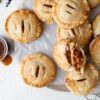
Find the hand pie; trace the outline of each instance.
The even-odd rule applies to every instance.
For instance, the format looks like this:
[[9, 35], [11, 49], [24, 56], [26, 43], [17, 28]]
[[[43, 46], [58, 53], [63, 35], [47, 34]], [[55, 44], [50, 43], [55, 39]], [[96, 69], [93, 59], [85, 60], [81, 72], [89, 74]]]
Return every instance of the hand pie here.
[[85, 68], [84, 74], [80, 74], [82, 73], [76, 71], [72, 72], [67, 72], [66, 76], [65, 77], [65, 84], [68, 89], [73, 93], [80, 96], [83, 95], [89, 94], [88, 93], [93, 91], [96, 87], [98, 80], [99, 73], [98, 72], [94, 66], [90, 64], [87, 64]]
[[78, 45], [79, 44], [71, 40], [67, 39], [66, 40], [62, 40], [57, 43], [54, 47], [53, 54], [54, 57], [56, 62], [57, 62], [58, 66], [59, 66], [63, 69], [67, 71], [71, 69], [78, 70], [80, 70], [83, 74], [85, 63], [86, 63], [86, 59], [83, 49]]
[[53, 16], [58, 25], [63, 28], [71, 29], [79, 26], [85, 22], [88, 17], [89, 13], [89, 6], [87, 0], [54, 0], [53, 9]]
[[39, 22], [39, 20], [33, 12], [29, 10], [18, 10], [14, 12], [7, 18], [5, 26], [6, 31], [8, 36], [14, 40], [21, 43], [25, 43], [30, 42], [38, 38], [40, 35], [42, 31], [42, 24], [40, 20]]
[[34, 11], [36, 15], [37, 15], [39, 19], [49, 24], [53, 24], [54, 20], [52, 15], [52, 11], [53, 1], [55, 0], [34, 0]]
[[59, 41], [63, 39], [71, 39], [77, 42], [83, 47], [88, 43], [92, 35], [92, 29], [91, 25], [88, 21], [86, 22], [82, 25], [78, 27], [73, 29], [69, 29], [58, 27], [56, 35], [57, 35], [57, 40]]
[[100, 36], [100, 13], [93, 22], [93, 29], [94, 37], [98, 36], [99, 34]]
[[33, 54], [29, 55], [22, 60], [21, 67], [21, 73], [22, 77], [26, 84], [27, 83], [29, 85], [36, 87], [42, 87], [47, 85], [54, 79], [55, 75], [55, 66], [51, 59], [48, 57], [42, 54]]
[[93, 8], [99, 5], [100, 4], [100, 0], [88, 0], [90, 7]]
[[91, 43], [90, 46], [89, 50], [90, 48], [90, 54], [92, 59], [96, 64], [100, 64], [100, 36], [96, 37]]

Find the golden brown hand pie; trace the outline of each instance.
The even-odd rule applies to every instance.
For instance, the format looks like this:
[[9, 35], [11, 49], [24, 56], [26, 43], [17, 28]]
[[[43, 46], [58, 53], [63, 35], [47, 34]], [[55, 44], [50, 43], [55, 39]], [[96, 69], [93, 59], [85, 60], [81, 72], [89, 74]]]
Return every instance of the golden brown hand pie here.
[[33, 8], [35, 13], [38, 17], [39, 19], [49, 24], [53, 24], [54, 20], [52, 15], [52, 11], [53, 1], [55, 0], [34, 0], [34, 7]]
[[86, 63], [86, 59], [83, 49], [79, 46], [81, 45], [77, 45], [79, 44], [71, 40], [67, 39], [66, 40], [62, 40], [60, 41], [54, 46], [53, 55], [57, 64], [58, 64], [58, 66], [67, 71], [71, 69], [78, 70], [80, 70], [83, 74], [85, 63]]
[[33, 54], [29, 55], [22, 60], [21, 67], [21, 73], [22, 77], [26, 84], [27, 83], [29, 85], [37, 87], [42, 87], [47, 85], [54, 79], [55, 75], [55, 66], [51, 59], [48, 57], [42, 54]]
[[55, 20], [60, 27], [69, 29], [77, 27], [85, 22], [88, 17], [89, 13], [89, 6], [87, 0], [54, 0], [53, 9], [53, 16]]
[[98, 80], [99, 73], [98, 72], [94, 66], [90, 64], [87, 64], [85, 68], [84, 74], [82, 74], [79, 72], [78, 71], [68, 72], [67, 73], [65, 77], [65, 84], [68, 89], [73, 93], [77, 95], [84, 95], [88, 94], [88, 93], [93, 91], [96, 87]]
[[93, 29], [94, 37], [98, 36], [99, 34], [100, 36], [100, 13], [93, 22]]
[[92, 29], [91, 25], [88, 21], [86, 22], [82, 25], [78, 27], [73, 29], [69, 29], [58, 27], [56, 35], [57, 36], [57, 40], [59, 41], [63, 39], [71, 39], [77, 42], [83, 47], [88, 43], [92, 35]]
[[8, 36], [14, 40], [18, 42], [25, 43], [30, 42], [38, 38], [40, 35], [42, 31], [42, 24], [40, 20], [39, 22], [39, 20], [33, 12], [29, 10], [19, 10], [14, 12], [7, 18], [5, 26], [5, 28]]
[[100, 0], [88, 0], [90, 7], [93, 8], [99, 5], [100, 4]]
[[90, 46], [89, 50], [90, 48], [90, 54], [92, 59], [96, 64], [100, 64], [100, 36], [96, 37], [91, 43]]

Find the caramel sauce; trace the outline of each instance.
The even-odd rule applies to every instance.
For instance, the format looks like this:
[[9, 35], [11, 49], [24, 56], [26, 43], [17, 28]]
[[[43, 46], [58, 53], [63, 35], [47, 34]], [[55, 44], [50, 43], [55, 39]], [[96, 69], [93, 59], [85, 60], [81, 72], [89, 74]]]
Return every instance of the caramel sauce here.
[[[6, 66], [10, 65], [12, 62], [12, 57], [9, 55], [7, 55], [10, 50], [10, 46], [8, 42], [2, 37], [0, 37], [0, 59], [1, 63], [5, 65]], [[5, 58], [5, 56], [6, 56], [6, 57]]]
[[0, 59], [3, 55], [4, 51], [4, 46], [2, 42], [0, 40]]
[[7, 55], [1, 62], [5, 65], [7, 66], [11, 64], [12, 62], [12, 57], [9, 55]]

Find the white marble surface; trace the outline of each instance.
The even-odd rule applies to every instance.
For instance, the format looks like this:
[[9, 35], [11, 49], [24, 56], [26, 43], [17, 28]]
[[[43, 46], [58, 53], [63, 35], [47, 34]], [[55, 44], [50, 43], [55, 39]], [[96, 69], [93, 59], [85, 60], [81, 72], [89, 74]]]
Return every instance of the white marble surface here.
[[[7, 67], [3, 65], [0, 62], [0, 100], [87, 100], [86, 97], [83, 96], [79, 97], [74, 95], [69, 92], [63, 92], [52, 90], [46, 87], [44, 88], [39, 88], [41, 89], [31, 87], [25, 84], [22, 79], [20, 73], [20, 66], [15, 63], [18, 63], [17, 60], [13, 60], [13, 63], [9, 66]], [[89, 95], [91, 96], [87, 96], [92, 100], [96, 100], [100, 100], [100, 98], [96, 97], [96, 99], [95, 98], [95, 96], [93, 95]]]

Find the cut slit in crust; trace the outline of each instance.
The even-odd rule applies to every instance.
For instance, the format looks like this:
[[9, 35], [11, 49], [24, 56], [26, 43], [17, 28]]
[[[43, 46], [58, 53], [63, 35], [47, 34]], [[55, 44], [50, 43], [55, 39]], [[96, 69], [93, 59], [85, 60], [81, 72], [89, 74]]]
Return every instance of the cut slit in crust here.
[[44, 4], [42, 5], [45, 6], [49, 8], [52, 8], [52, 5]]
[[82, 82], [86, 80], [86, 78], [81, 79], [77, 80], [77, 82]]
[[39, 65], [36, 70], [36, 75], [34, 76], [38, 77], [39, 71], [40, 70]]
[[25, 26], [24, 25], [24, 20], [22, 20], [22, 33], [24, 33]]

